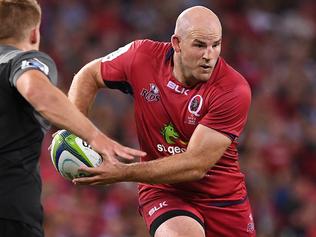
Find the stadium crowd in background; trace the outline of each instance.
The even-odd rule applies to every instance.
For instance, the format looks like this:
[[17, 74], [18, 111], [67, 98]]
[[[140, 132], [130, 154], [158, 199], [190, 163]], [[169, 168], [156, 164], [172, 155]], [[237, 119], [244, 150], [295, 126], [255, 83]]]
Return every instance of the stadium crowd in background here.
[[[240, 159], [243, 171], [247, 174], [247, 184], [257, 230], [258, 237], [316, 236], [316, 99], [315, 95], [316, 83], [316, 51], [314, 46], [316, 37], [316, 3], [310, 0], [296, 1], [271, 0], [267, 1], [236, 0], [212, 1], [195, 0], [187, 1], [145, 1], [141, 0], [111, 1], [92, 0], [80, 1], [70, 0], [64, 1], [42, 0], [43, 16], [41, 49], [54, 59], [60, 72], [60, 87], [67, 92], [74, 73], [85, 64], [95, 58], [100, 57], [137, 38], [145, 38], [168, 41], [173, 31], [173, 24], [178, 14], [187, 7], [194, 5], [204, 5], [213, 10], [222, 19], [223, 29], [223, 56], [248, 79], [253, 93], [252, 110], [244, 133], [240, 141], [241, 154]], [[52, 165], [47, 150], [51, 138], [47, 135], [43, 148], [41, 162], [41, 171], [43, 178], [43, 202], [45, 210], [45, 228], [47, 237], [137, 237], [148, 236], [145, 226], [137, 211], [137, 194], [136, 184], [122, 183], [106, 187], [75, 187], [57, 174]], [[105, 98], [100, 92], [93, 109], [92, 118], [99, 128], [124, 145], [137, 147], [133, 114], [130, 101], [118, 92], [107, 90]]]

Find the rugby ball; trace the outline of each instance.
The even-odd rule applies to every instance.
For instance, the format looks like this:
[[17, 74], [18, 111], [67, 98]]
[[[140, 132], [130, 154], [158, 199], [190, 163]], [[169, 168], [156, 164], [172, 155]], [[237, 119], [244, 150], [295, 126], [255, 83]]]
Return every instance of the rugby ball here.
[[57, 171], [65, 178], [68, 180], [71, 180], [75, 178], [80, 177], [86, 176], [83, 172], [78, 172], [78, 168], [82, 166], [93, 167], [99, 166], [102, 162], [102, 157], [96, 152], [83, 140], [79, 137], [73, 134], [66, 130], [59, 130], [55, 135], [52, 141], [50, 153], [52, 162]]

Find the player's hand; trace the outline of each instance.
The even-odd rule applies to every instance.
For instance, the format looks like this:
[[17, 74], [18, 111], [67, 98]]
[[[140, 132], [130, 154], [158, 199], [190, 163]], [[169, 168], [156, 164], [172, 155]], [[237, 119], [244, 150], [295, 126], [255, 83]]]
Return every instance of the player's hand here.
[[[146, 156], [146, 152], [124, 146], [111, 139], [103, 134], [99, 133], [91, 140], [90, 144], [89, 142], [88, 142], [91, 147], [103, 157], [104, 160], [106, 156], [107, 157], [112, 159], [116, 159], [119, 157], [129, 160], [131, 160], [135, 158], [136, 157], [141, 157]], [[59, 131], [58, 131], [53, 134], [52, 135], [53, 138]], [[48, 148], [49, 151], [51, 148], [51, 144]]]
[[83, 172], [88, 176], [73, 179], [72, 182], [77, 185], [104, 185], [111, 184], [113, 183], [122, 181], [124, 179], [123, 175], [125, 174], [124, 169], [126, 165], [116, 160], [117, 159], [113, 160], [109, 158], [105, 159], [107, 160], [103, 160], [102, 164], [98, 167], [93, 168], [87, 167], [81, 167], [79, 168], [79, 172]]
[[112, 159], [116, 159], [119, 157], [129, 160], [131, 160], [135, 158], [136, 157], [141, 157], [146, 156], [146, 152], [124, 146], [111, 139], [107, 137], [105, 140], [103, 137], [103, 139], [92, 141], [90, 144], [96, 152], [97, 151], [103, 158], [104, 159], [109, 158], [110, 160]]

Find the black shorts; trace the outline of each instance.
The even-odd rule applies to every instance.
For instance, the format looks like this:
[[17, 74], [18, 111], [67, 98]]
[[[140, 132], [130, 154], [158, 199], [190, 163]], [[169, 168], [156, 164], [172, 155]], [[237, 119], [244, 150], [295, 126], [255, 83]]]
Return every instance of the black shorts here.
[[44, 237], [44, 235], [43, 230], [40, 230], [22, 222], [6, 219], [0, 218], [0, 236], [3, 237]]

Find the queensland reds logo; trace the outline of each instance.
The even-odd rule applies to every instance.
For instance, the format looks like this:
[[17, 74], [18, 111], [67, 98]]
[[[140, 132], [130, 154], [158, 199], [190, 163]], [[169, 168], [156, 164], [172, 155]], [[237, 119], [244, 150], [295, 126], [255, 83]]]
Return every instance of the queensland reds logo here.
[[151, 102], [156, 102], [160, 100], [159, 90], [156, 84], [152, 83], [150, 83], [149, 88], [150, 89], [147, 89], [143, 88], [140, 94], [140, 95], [144, 97], [146, 101]]
[[200, 117], [201, 113], [200, 115], [199, 113], [202, 107], [203, 101], [203, 99], [201, 95], [194, 95], [196, 96], [192, 97], [190, 101], [188, 106], [188, 110], [189, 112], [197, 117]]

